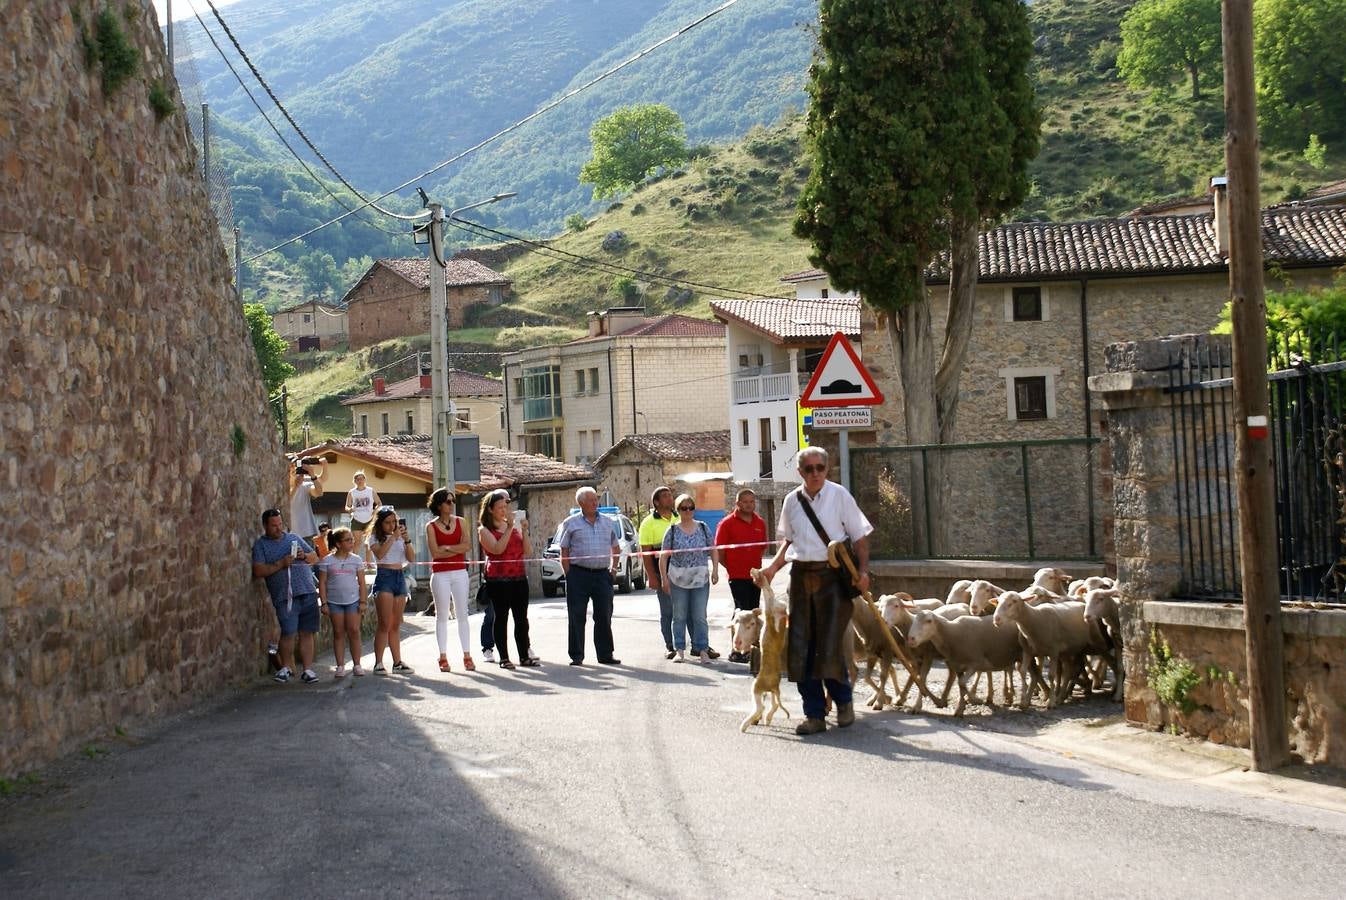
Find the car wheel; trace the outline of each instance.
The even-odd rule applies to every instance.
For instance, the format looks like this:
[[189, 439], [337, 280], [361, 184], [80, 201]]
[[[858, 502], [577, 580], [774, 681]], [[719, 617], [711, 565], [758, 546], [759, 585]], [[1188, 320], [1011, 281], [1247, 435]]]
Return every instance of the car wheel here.
[[622, 574], [617, 582], [617, 587], [619, 592], [625, 594], [631, 592], [633, 587], [630, 566], [630, 559], [627, 564], [623, 569]]
[[542, 592], [545, 597], [550, 598], [555, 597], [558, 591], [558, 585], [554, 582], [542, 582]]

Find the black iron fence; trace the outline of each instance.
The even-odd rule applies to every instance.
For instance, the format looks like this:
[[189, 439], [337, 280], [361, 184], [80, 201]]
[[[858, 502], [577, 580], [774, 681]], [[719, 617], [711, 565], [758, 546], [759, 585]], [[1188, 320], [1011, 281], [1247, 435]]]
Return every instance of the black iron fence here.
[[[1344, 598], [1342, 477], [1343, 413], [1346, 408], [1346, 369], [1337, 335], [1287, 335], [1277, 339], [1269, 354], [1270, 433], [1274, 459], [1280, 584], [1283, 599], [1340, 603]], [[1177, 529], [1183, 569], [1182, 595], [1195, 597], [1241, 599], [1234, 460], [1235, 424], [1233, 417], [1232, 352], [1228, 345], [1212, 342], [1170, 357], [1170, 386]]]
[[[1099, 488], [1098, 438], [1082, 437], [1061, 439], [850, 449], [852, 492], [875, 526], [870, 552], [878, 558], [1045, 560], [1098, 560], [1101, 556], [1101, 492]], [[918, 503], [943, 482], [942, 515], [935, 504]]]

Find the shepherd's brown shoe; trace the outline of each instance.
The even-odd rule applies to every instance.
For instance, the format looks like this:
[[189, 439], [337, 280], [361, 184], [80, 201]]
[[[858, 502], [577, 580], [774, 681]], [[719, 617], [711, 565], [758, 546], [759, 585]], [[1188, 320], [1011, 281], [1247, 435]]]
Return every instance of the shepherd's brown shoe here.
[[843, 728], [848, 727], [854, 723], [855, 719], [853, 704], [838, 705], [837, 718], [837, 726]]
[[797, 735], [805, 736], [820, 733], [826, 731], [827, 725], [823, 719], [816, 719], [808, 718], [801, 722], [795, 729]]

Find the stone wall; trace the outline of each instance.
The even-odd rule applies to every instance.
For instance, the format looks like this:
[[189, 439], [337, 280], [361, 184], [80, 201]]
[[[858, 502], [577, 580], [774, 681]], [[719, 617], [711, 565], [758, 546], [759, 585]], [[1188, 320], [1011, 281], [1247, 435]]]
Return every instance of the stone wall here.
[[10, 5], [0, 24], [0, 194], [0, 472], [10, 516], [0, 534], [0, 642], [0, 776], [11, 776], [113, 731], [173, 711], [259, 672], [272, 616], [250, 578], [249, 550], [262, 508], [280, 503], [285, 484], [279, 447], [244, 318], [232, 292], [230, 272], [181, 112], [158, 121], [148, 99], [149, 85], [161, 80], [180, 105], [149, 6], [113, 4], [141, 60], [138, 70], [110, 96], [87, 61], [80, 28], [89, 28], [99, 8], [88, 3], [33, 0]]
[[[1154, 728], [1172, 728], [1217, 742], [1247, 747], [1249, 723], [1243, 609], [1240, 603], [1172, 601], [1193, 577], [1190, 558], [1185, 566], [1181, 533], [1207, 533], [1215, 523], [1205, 518], [1220, 517], [1228, 530], [1238, 510], [1220, 499], [1235, 495], [1222, 480], [1232, 476], [1232, 467], [1213, 467], [1207, 462], [1233, 439], [1224, 424], [1232, 418], [1217, 407], [1207, 410], [1200, 426], [1175, 432], [1168, 369], [1172, 358], [1204, 356], [1212, 345], [1227, 345], [1228, 337], [1187, 335], [1164, 339], [1116, 344], [1106, 350], [1107, 372], [1091, 378], [1090, 385], [1103, 417], [1111, 501], [1105, 529], [1110, 538], [1121, 593], [1126, 715], [1130, 721]], [[1331, 610], [1283, 609], [1286, 703], [1292, 752], [1305, 762], [1346, 765], [1346, 613]], [[1154, 647], [1166, 645], [1174, 663], [1191, 667], [1192, 683], [1184, 697], [1162, 698], [1150, 680], [1161, 660]], [[1200, 479], [1205, 496], [1218, 498], [1205, 512], [1178, 506], [1178, 479]]]
[[[407, 337], [426, 334], [430, 331], [430, 300], [428, 288], [419, 289], [400, 276], [381, 266], [350, 295], [347, 313], [347, 325], [350, 349], [356, 349], [396, 337]], [[447, 291], [447, 322], [450, 329], [463, 328], [465, 310], [474, 304], [489, 303], [492, 299], [492, 290], [499, 291], [499, 287], [474, 285], [470, 286], [448, 286]]]

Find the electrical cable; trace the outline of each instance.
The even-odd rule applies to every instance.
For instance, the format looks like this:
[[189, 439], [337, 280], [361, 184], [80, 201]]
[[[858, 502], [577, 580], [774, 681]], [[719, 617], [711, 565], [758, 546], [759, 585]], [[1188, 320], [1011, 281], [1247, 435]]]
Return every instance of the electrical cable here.
[[[374, 198], [370, 203], [374, 203], [394, 194], [458, 161], [539, 117], [569, 99], [583, 92], [738, 3], [740, 0], [726, 0], [721, 5], [678, 29], [668, 36], [638, 52], [624, 61], [542, 107], [519, 121], [491, 135], [474, 145]], [[353, 212], [348, 212], [295, 236], [250, 257], [243, 261], [249, 263], [304, 238], [349, 216]]]
[[[370, 200], [345, 177], [326, 157], [310, 139], [281, 102], [241, 45], [215, 6], [213, 0], [206, 0], [214, 16], [239, 54], [259, 83], [285, 118], [304, 142], [339, 181], [367, 205], [385, 215], [401, 220], [410, 221], [421, 217], [404, 215], [387, 209]], [[193, 4], [193, 12], [195, 15], [195, 8]], [[210, 38], [214, 44], [214, 37]]]
[[633, 274], [649, 280], [674, 286], [686, 286], [726, 294], [736, 294], [748, 299], [790, 300], [794, 298], [763, 294], [667, 276], [573, 253], [539, 242], [505, 232], [462, 218], [446, 219], [446, 223], [469, 233], [479, 236], [490, 235], [525, 245], [530, 252], [558, 254], [550, 258], [568, 257], [572, 264], [598, 269], [613, 274]]
[[[217, 51], [249, 99], [282, 144], [315, 182], [336, 202], [344, 209], [353, 212], [358, 212], [359, 208], [353, 208], [330, 189], [327, 185], [297, 153], [262, 108], [197, 12], [192, 2], [188, 0], [193, 13], [201, 28]], [[361, 215], [360, 220], [366, 224], [384, 233], [402, 238], [407, 233], [386, 229]], [[364, 199], [357, 190], [356, 195]]]

